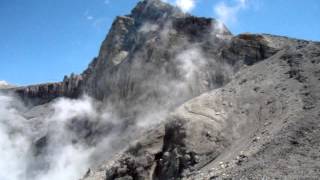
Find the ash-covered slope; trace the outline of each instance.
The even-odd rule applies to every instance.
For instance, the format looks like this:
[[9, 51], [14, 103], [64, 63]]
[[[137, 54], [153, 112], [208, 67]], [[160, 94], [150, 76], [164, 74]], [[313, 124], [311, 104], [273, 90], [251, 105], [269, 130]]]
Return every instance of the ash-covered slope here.
[[245, 68], [238, 72], [230, 83], [223, 87], [203, 94], [189, 101], [178, 108], [170, 115], [165, 123], [165, 131], [160, 133], [158, 129], [153, 129], [124, 152], [99, 167], [88, 172], [84, 180], [121, 179], [219, 179], [223, 178], [240, 179], [286, 178], [291, 179], [317, 179], [320, 175], [319, 169], [320, 141], [319, 123], [320, 113], [319, 109], [320, 89], [319, 83], [320, 61], [320, 43], [303, 41], [291, 47], [283, 49], [269, 58], [250, 67]]
[[[317, 176], [319, 167], [313, 159], [317, 159], [319, 152], [312, 149], [319, 149], [317, 126], [319, 117], [318, 107], [319, 55], [319, 43], [311, 42], [264, 34], [244, 34], [233, 36], [225, 26], [213, 19], [198, 17], [183, 13], [178, 9], [159, 0], [146, 0], [138, 3], [129, 15], [117, 17], [101, 47], [99, 54], [81, 75], [73, 75], [64, 78], [63, 82], [22, 87], [12, 89], [32, 108], [24, 109], [22, 115], [35, 131], [32, 137], [30, 162], [27, 166], [27, 179], [33, 179], [40, 172], [45, 172], [51, 169], [52, 163], [49, 154], [55, 147], [80, 147], [86, 150], [86, 164], [92, 166], [85, 176], [85, 180], [120, 179], [202, 179], [226, 177], [244, 178], [279, 177], [294, 175]], [[95, 98], [81, 102], [83, 94]], [[57, 128], [64, 130], [62, 135], [56, 134]], [[59, 97], [66, 97], [75, 99], [67, 101]], [[51, 123], [58, 118], [58, 126]], [[301, 167], [303, 171], [295, 171]]]

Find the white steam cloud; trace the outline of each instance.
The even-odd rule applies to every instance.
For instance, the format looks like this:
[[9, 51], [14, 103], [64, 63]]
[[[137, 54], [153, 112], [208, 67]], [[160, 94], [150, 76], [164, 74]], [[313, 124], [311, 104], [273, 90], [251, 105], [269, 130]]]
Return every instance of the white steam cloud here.
[[176, 5], [181, 9], [183, 10], [181, 11], [188, 12], [194, 9], [196, 1], [195, 3], [195, 0], [176, 0]]
[[[174, 55], [172, 61], [167, 63], [162, 67], [151, 67], [153, 72], [156, 68], [160, 71], [163, 69], [153, 81], [149, 82], [144, 78], [144, 82], [148, 82], [146, 90], [147, 91], [156, 87], [156, 92], [160, 92], [161, 96], [164, 100], [161, 105], [163, 110], [165, 109], [169, 110], [171, 106], [176, 107], [175, 105], [179, 104], [209, 89], [217, 87], [223, 82], [228, 80], [228, 78], [232, 73], [232, 68], [226, 63], [221, 63], [211, 55], [204, 52], [201, 44], [195, 43], [191, 43], [187, 38], [175, 38], [180, 36], [173, 26], [173, 22], [167, 21], [164, 26], [160, 27], [156, 24], [153, 24], [149, 22], [143, 24], [139, 31], [142, 37], [149, 37], [145, 44], [154, 44], [157, 39], [161, 39], [157, 45], [157, 50], [161, 51], [166, 49]], [[207, 37], [214, 42], [217, 34], [216, 29]], [[138, 73], [142, 68], [147, 69], [146, 63], [142, 64], [137, 64]], [[141, 59], [145, 59], [146, 57], [140, 57], [139, 54], [134, 62], [141, 62]], [[166, 66], [176, 70], [172, 70], [168, 74]], [[159, 111], [159, 107], [156, 105], [156, 111]], [[147, 112], [153, 112], [150, 107]], [[174, 47], [169, 47], [174, 43]], [[166, 114], [165, 110], [162, 114]], [[156, 60], [159, 57], [155, 56]], [[224, 32], [226, 30], [221, 28]], [[139, 122], [144, 123], [145, 121]], [[215, 82], [220, 82], [216, 84]]]
[[[88, 133], [92, 133], [89, 129], [100, 127], [104, 128], [113, 124], [112, 117], [106, 109], [102, 113], [98, 112], [97, 104], [90, 98], [86, 96], [78, 100], [74, 100], [62, 98], [48, 105], [37, 106], [31, 109], [26, 108], [17, 98], [10, 95], [4, 94], [0, 94], [0, 156], [0, 180], [7, 180], [69, 180], [81, 178], [92, 164], [90, 162], [92, 155], [98, 155], [91, 144], [93, 140], [87, 139]], [[109, 148], [104, 148], [104, 153], [112, 153]], [[106, 142], [102, 139], [95, 144], [101, 147], [98, 142]], [[96, 135], [91, 134], [89, 134], [94, 137]]]
[[161, 0], [164, 2], [173, 4], [180, 8], [183, 12], [188, 12], [192, 11], [195, 7], [196, 3], [196, 0], [174, 0], [176, 1], [172, 0]]
[[146, 33], [157, 31], [159, 29], [159, 25], [150, 23], [144, 23], [140, 29], [139, 28], [139, 32]]
[[192, 78], [195, 77], [195, 73], [199, 72], [203, 66], [204, 66], [206, 61], [202, 54], [203, 54], [200, 50], [200, 49], [196, 47], [192, 47], [192, 48], [182, 51], [176, 58], [177, 60], [180, 64], [180, 70], [184, 76], [184, 79], [189, 82], [192, 81]]
[[239, 12], [244, 9], [247, 8], [248, 2], [248, 0], [234, 0], [234, 4], [228, 4], [223, 1], [214, 6], [214, 11], [217, 16], [218, 20], [219, 20], [227, 24], [236, 23], [237, 21], [237, 17]]
[[24, 134], [25, 133], [14, 133], [17, 131], [27, 131], [27, 129], [22, 129], [26, 123], [24, 118], [18, 113], [15, 100], [11, 97], [2, 95], [0, 95], [0, 147], [1, 160], [0, 161], [0, 179], [7, 180], [16, 180], [21, 179], [25, 172], [24, 171], [26, 168], [26, 163], [28, 148], [30, 146], [30, 142]]

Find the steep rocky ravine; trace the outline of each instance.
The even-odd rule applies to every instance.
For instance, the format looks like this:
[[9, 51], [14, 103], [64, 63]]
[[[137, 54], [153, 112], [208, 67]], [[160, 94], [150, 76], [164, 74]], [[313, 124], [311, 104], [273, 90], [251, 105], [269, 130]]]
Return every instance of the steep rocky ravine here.
[[[320, 146], [319, 117], [320, 43], [266, 34], [246, 34], [234, 35], [222, 24], [214, 19], [194, 16], [182, 12], [177, 8], [158, 0], [145, 0], [139, 2], [129, 15], [117, 17], [101, 46], [99, 54], [82, 74], [66, 76], [62, 82], [7, 89], [2, 91], [16, 93], [28, 106], [27, 114], [37, 117], [40, 111], [46, 112], [52, 103], [62, 97], [78, 99], [86, 95], [95, 99], [97, 112], [102, 113], [106, 108], [112, 112], [111, 118], [119, 121], [110, 123], [105, 121], [104, 116], [75, 118], [67, 126], [76, 133], [72, 143], [83, 142], [88, 146], [98, 148], [97, 152], [90, 162], [92, 166], [83, 177], [84, 180], [127, 179], [209, 179], [232, 178], [237, 179], [290, 178], [315, 178], [320, 176]], [[103, 149], [99, 149], [99, 141], [115, 132], [113, 139], [108, 141], [113, 150], [104, 155]], [[35, 152], [42, 152], [46, 145], [47, 132], [43, 132], [42, 138], [35, 139]]]

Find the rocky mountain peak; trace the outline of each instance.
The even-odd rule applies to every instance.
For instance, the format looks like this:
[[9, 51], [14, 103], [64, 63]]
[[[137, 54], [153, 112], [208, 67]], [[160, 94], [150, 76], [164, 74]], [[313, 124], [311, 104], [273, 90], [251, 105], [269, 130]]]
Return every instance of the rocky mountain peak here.
[[164, 2], [160, 0], [144, 0], [139, 2], [136, 6], [131, 12], [131, 14], [126, 16], [133, 18], [136, 26], [142, 25], [145, 23], [151, 22], [161, 24], [170, 22], [174, 23], [174, 21], [179, 20], [181, 21], [185, 20], [184, 24], [187, 24], [196, 26], [201, 25], [205, 25], [204, 27], [208, 29], [216, 34], [231, 35], [231, 34], [227, 27], [222, 23], [213, 18], [196, 17], [184, 12], [179, 8], [168, 3]]
[[187, 14], [183, 13], [180, 9], [169, 4], [161, 1], [162, 0], [143, 0], [145, 1], [140, 1], [132, 11], [130, 16], [139, 21], [148, 20], [159, 20], [159, 19], [168, 17], [173, 16], [178, 17], [183, 16], [187, 16]]

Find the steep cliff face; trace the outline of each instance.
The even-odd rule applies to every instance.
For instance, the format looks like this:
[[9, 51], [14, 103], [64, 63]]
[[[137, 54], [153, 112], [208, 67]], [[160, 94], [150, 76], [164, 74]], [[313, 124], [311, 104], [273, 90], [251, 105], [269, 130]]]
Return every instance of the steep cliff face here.
[[227, 178], [231, 179], [296, 178], [314, 178], [319, 177], [319, 153], [316, 149], [320, 147], [319, 134], [319, 95], [320, 44], [306, 41], [297, 41], [289, 47], [285, 48], [269, 58], [239, 71], [230, 83], [223, 87], [203, 94], [185, 103], [179, 107], [170, 115], [165, 123], [165, 130], [159, 132], [160, 128], [152, 130], [125, 151], [98, 168], [91, 169], [84, 179], [89, 180], [116, 179], [222, 179]]
[[[130, 15], [118, 17], [115, 21], [105, 41], [103, 42], [100, 53], [93, 68], [92, 73], [84, 78], [84, 92], [100, 100], [111, 102], [120, 106], [116, 109], [126, 110], [118, 114], [130, 116], [140, 111], [141, 107], [147, 106], [155, 110], [161, 107], [162, 109], [169, 108], [207, 90], [224, 84], [232, 73], [216, 72], [210, 70], [208, 66], [216, 66], [218, 62], [215, 58], [215, 52], [227, 42], [214, 36], [219, 33], [213, 33], [212, 28], [217, 23], [214, 19], [198, 18], [184, 14], [177, 9], [160, 1], [142, 1], [135, 7]], [[231, 36], [230, 32], [225, 28], [220, 36]], [[180, 100], [175, 99], [179, 93]]]
[[11, 88], [10, 91], [12, 90], [19, 96], [28, 104], [35, 105], [44, 104], [50, 102], [50, 101], [59, 97], [63, 97], [76, 98], [80, 96], [82, 92], [81, 91], [80, 87], [82, 82], [82, 76], [78, 75], [71, 74], [70, 77], [65, 77], [63, 81], [64, 82], [53, 83], [49, 83], [37, 85], [33, 85], [24, 87]]

